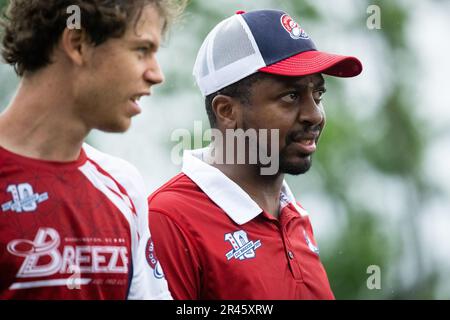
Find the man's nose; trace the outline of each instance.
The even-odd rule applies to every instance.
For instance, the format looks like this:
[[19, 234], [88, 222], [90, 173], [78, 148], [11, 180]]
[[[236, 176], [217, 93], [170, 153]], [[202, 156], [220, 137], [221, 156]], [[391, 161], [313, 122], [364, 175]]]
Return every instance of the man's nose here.
[[325, 117], [323, 109], [320, 104], [317, 104], [312, 94], [303, 100], [304, 101], [300, 108], [299, 117], [299, 122], [305, 125], [312, 126], [318, 126], [323, 124]]
[[163, 82], [164, 80], [164, 75], [160, 67], [158, 62], [155, 57], [155, 59], [149, 64], [149, 66], [147, 69], [144, 74], [144, 80], [152, 85], [158, 84]]

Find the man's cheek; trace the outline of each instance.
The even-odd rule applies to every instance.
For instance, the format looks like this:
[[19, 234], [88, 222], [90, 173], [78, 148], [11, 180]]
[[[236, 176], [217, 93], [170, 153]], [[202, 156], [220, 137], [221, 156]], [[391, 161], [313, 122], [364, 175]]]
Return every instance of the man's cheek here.
[[319, 105], [319, 109], [322, 115], [323, 119], [323, 126], [325, 126], [326, 120], [326, 113], [324, 108], [323, 103], [320, 103]]

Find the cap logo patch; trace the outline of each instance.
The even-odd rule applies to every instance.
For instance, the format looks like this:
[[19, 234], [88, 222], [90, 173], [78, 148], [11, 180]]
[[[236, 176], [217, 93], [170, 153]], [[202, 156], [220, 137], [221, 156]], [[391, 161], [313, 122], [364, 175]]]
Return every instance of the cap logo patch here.
[[281, 17], [281, 23], [283, 27], [290, 35], [292, 39], [309, 39], [309, 37], [306, 33], [289, 15], [285, 14]]

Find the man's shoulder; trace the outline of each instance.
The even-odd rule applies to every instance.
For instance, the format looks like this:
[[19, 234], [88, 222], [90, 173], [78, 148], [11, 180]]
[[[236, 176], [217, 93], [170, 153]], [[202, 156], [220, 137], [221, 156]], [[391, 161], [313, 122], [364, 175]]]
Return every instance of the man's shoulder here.
[[148, 201], [154, 205], [158, 204], [160, 205], [162, 204], [167, 205], [173, 201], [178, 202], [187, 200], [195, 195], [189, 193], [191, 192], [197, 193], [201, 191], [195, 183], [187, 176], [183, 173], [179, 173], [164, 184], [156, 190], [148, 197]]
[[208, 198], [203, 192], [188, 176], [183, 173], [179, 173], [151, 194], [148, 198], [149, 206], [150, 210], [162, 211], [163, 212], [174, 213], [180, 211], [180, 208], [184, 212], [195, 204], [197, 206]]
[[104, 171], [108, 175], [109, 175], [120, 184], [127, 188], [133, 188], [142, 189], [141, 192], [144, 192], [144, 186], [143, 179], [141, 175], [135, 166], [123, 159], [111, 155], [103, 152], [86, 143], [82, 145], [88, 159], [96, 165], [98, 170]]
[[138, 174], [137, 170], [132, 164], [121, 158], [108, 154], [97, 149], [86, 143], [84, 143], [83, 148], [88, 158], [103, 167], [113, 167], [121, 170], [128, 171], [134, 174]]

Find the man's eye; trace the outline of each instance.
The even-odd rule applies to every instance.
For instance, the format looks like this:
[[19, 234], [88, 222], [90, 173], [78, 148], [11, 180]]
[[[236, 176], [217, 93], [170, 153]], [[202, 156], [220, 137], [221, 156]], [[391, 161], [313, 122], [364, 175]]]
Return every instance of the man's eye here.
[[137, 49], [138, 52], [143, 54], [147, 54], [148, 53], [150, 49], [147, 47], [141, 47]]
[[287, 94], [282, 97], [281, 96], [281, 100], [288, 103], [292, 103], [298, 100], [299, 96], [297, 93], [291, 93]]
[[314, 91], [313, 96], [314, 94], [314, 100], [319, 101], [319, 103], [322, 99], [324, 94], [325, 94], [326, 90], [324, 89], [319, 89], [321, 90]]

